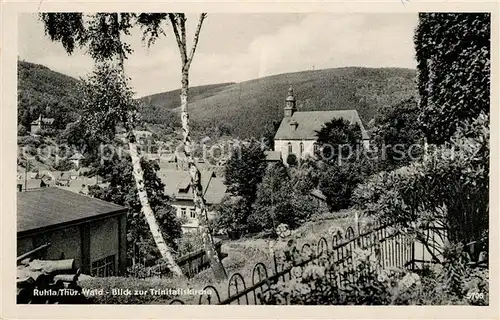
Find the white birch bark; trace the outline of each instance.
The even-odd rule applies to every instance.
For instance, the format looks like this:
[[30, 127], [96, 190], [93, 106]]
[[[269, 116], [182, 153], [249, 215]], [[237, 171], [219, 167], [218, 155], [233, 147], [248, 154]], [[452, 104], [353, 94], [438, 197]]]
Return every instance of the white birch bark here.
[[191, 143], [189, 122], [188, 105], [189, 73], [189, 68], [195, 52], [202, 24], [206, 14], [201, 14], [194, 37], [193, 44], [189, 57], [187, 56], [186, 43], [186, 39], [185, 18], [183, 14], [171, 14], [170, 18], [181, 56], [182, 66], [181, 95], [180, 93], [181, 105], [181, 116], [184, 148], [184, 152], [188, 165], [188, 169], [191, 180], [191, 186], [193, 194], [196, 215], [199, 222], [199, 227], [198, 231], [201, 236], [204, 249], [211, 265], [212, 270], [216, 279], [226, 279], [227, 275], [215, 246], [214, 240], [208, 225], [208, 210], [203, 193], [203, 187], [201, 181], [201, 173], [197, 167], [191, 151]]
[[[133, 170], [133, 174], [139, 199], [142, 207], [142, 212], [145, 217], [153, 238], [158, 249], [168, 268], [177, 276], [184, 277], [182, 270], [176, 262], [172, 254], [172, 250], [165, 241], [153, 211], [150, 205], [144, 182], [144, 174], [140, 162], [141, 157], [137, 148], [133, 121], [128, 121], [124, 124], [127, 131], [127, 139]], [[122, 54], [119, 55], [118, 65], [124, 75], [125, 73], [124, 62], [124, 58]]]

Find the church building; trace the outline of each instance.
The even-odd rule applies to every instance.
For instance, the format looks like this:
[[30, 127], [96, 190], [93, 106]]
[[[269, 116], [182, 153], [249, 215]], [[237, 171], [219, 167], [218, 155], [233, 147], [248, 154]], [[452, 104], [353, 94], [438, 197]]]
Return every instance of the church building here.
[[319, 147], [317, 143], [317, 132], [322, 128], [324, 124], [336, 118], [342, 118], [349, 121], [353, 124], [357, 123], [360, 127], [362, 134], [362, 142], [364, 147], [369, 147], [369, 136], [363, 125], [358, 113], [356, 110], [309, 111], [297, 111], [296, 100], [292, 88], [289, 88], [284, 110], [284, 116], [276, 133], [274, 139], [274, 151], [281, 153], [281, 158], [285, 164], [290, 154], [294, 154], [299, 159], [303, 159], [308, 156], [313, 158], [315, 149]]

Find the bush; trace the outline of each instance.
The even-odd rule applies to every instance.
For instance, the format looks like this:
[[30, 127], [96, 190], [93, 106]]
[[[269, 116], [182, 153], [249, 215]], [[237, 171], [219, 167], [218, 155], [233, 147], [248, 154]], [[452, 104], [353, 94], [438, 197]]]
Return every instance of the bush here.
[[20, 125], [19, 123], [17, 132], [18, 136], [23, 136], [27, 135], [28, 132], [27, 131], [26, 127], [21, 124]]
[[288, 154], [286, 161], [286, 162], [288, 166], [293, 167], [297, 166], [298, 164], [297, 156], [294, 154]]
[[[281, 280], [274, 284], [270, 285], [270, 289], [260, 296], [262, 304], [336, 305], [414, 305], [477, 304], [488, 304], [488, 277], [487, 272], [470, 269], [465, 270], [469, 277], [462, 277], [459, 284], [468, 289], [468, 295], [457, 294], [452, 288], [449, 274], [438, 268], [434, 267], [423, 274], [419, 275], [404, 269], [393, 268], [389, 269], [380, 268], [376, 255], [367, 250], [355, 249], [352, 254], [352, 265], [346, 268], [339, 267], [338, 261], [333, 256], [331, 252], [320, 257], [314, 262], [304, 267], [295, 266], [308, 257], [299, 255], [295, 247], [290, 247], [284, 256], [287, 263], [292, 266], [292, 278], [285, 282]], [[474, 300], [472, 292], [484, 298]]]
[[418, 230], [432, 224], [445, 227], [448, 231], [449, 241], [454, 242], [470, 241], [480, 239], [488, 228], [489, 178], [489, 122], [487, 116], [481, 116], [473, 122], [467, 125], [455, 135], [450, 144], [437, 147], [430, 148], [428, 157], [420, 161], [390, 172], [382, 172], [373, 176], [365, 183], [361, 185], [354, 191], [353, 202], [360, 209], [371, 215], [377, 216], [386, 221], [395, 221], [403, 227], [408, 227]]
[[286, 224], [292, 229], [296, 228], [309, 218], [312, 214], [317, 212], [319, 209], [315, 202], [312, 201], [312, 197], [307, 194], [303, 194], [295, 189], [291, 178], [286, 168], [281, 162], [268, 168], [262, 182], [259, 186], [257, 193], [257, 198], [253, 206], [253, 212], [248, 218], [249, 228], [255, 232], [272, 229], [274, 233], [277, 226], [282, 223]]

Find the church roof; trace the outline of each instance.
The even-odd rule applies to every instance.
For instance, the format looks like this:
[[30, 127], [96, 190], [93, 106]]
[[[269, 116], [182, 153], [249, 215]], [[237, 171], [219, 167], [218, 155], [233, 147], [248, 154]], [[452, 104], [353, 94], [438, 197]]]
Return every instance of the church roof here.
[[277, 140], [316, 140], [318, 136], [316, 132], [320, 130], [324, 124], [336, 118], [342, 118], [351, 122], [352, 123], [358, 123], [362, 132], [362, 139], [368, 139], [369, 137], [367, 131], [366, 131], [356, 110], [336, 110], [332, 111], [306, 111], [296, 112], [290, 117], [283, 118], [274, 139]]

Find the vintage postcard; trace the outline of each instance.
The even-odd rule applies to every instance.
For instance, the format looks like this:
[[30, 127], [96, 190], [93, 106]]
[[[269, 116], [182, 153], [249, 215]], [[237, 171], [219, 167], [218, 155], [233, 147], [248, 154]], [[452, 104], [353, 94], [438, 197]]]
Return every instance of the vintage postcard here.
[[494, 123], [498, 121], [498, 6], [494, 3], [423, 3], [395, 0], [391, 3], [258, 3], [108, 3], [6, 2], [2, 4], [2, 183], [2, 265], [3, 318], [242, 318], [498, 318], [498, 203], [495, 195], [495, 147]]

